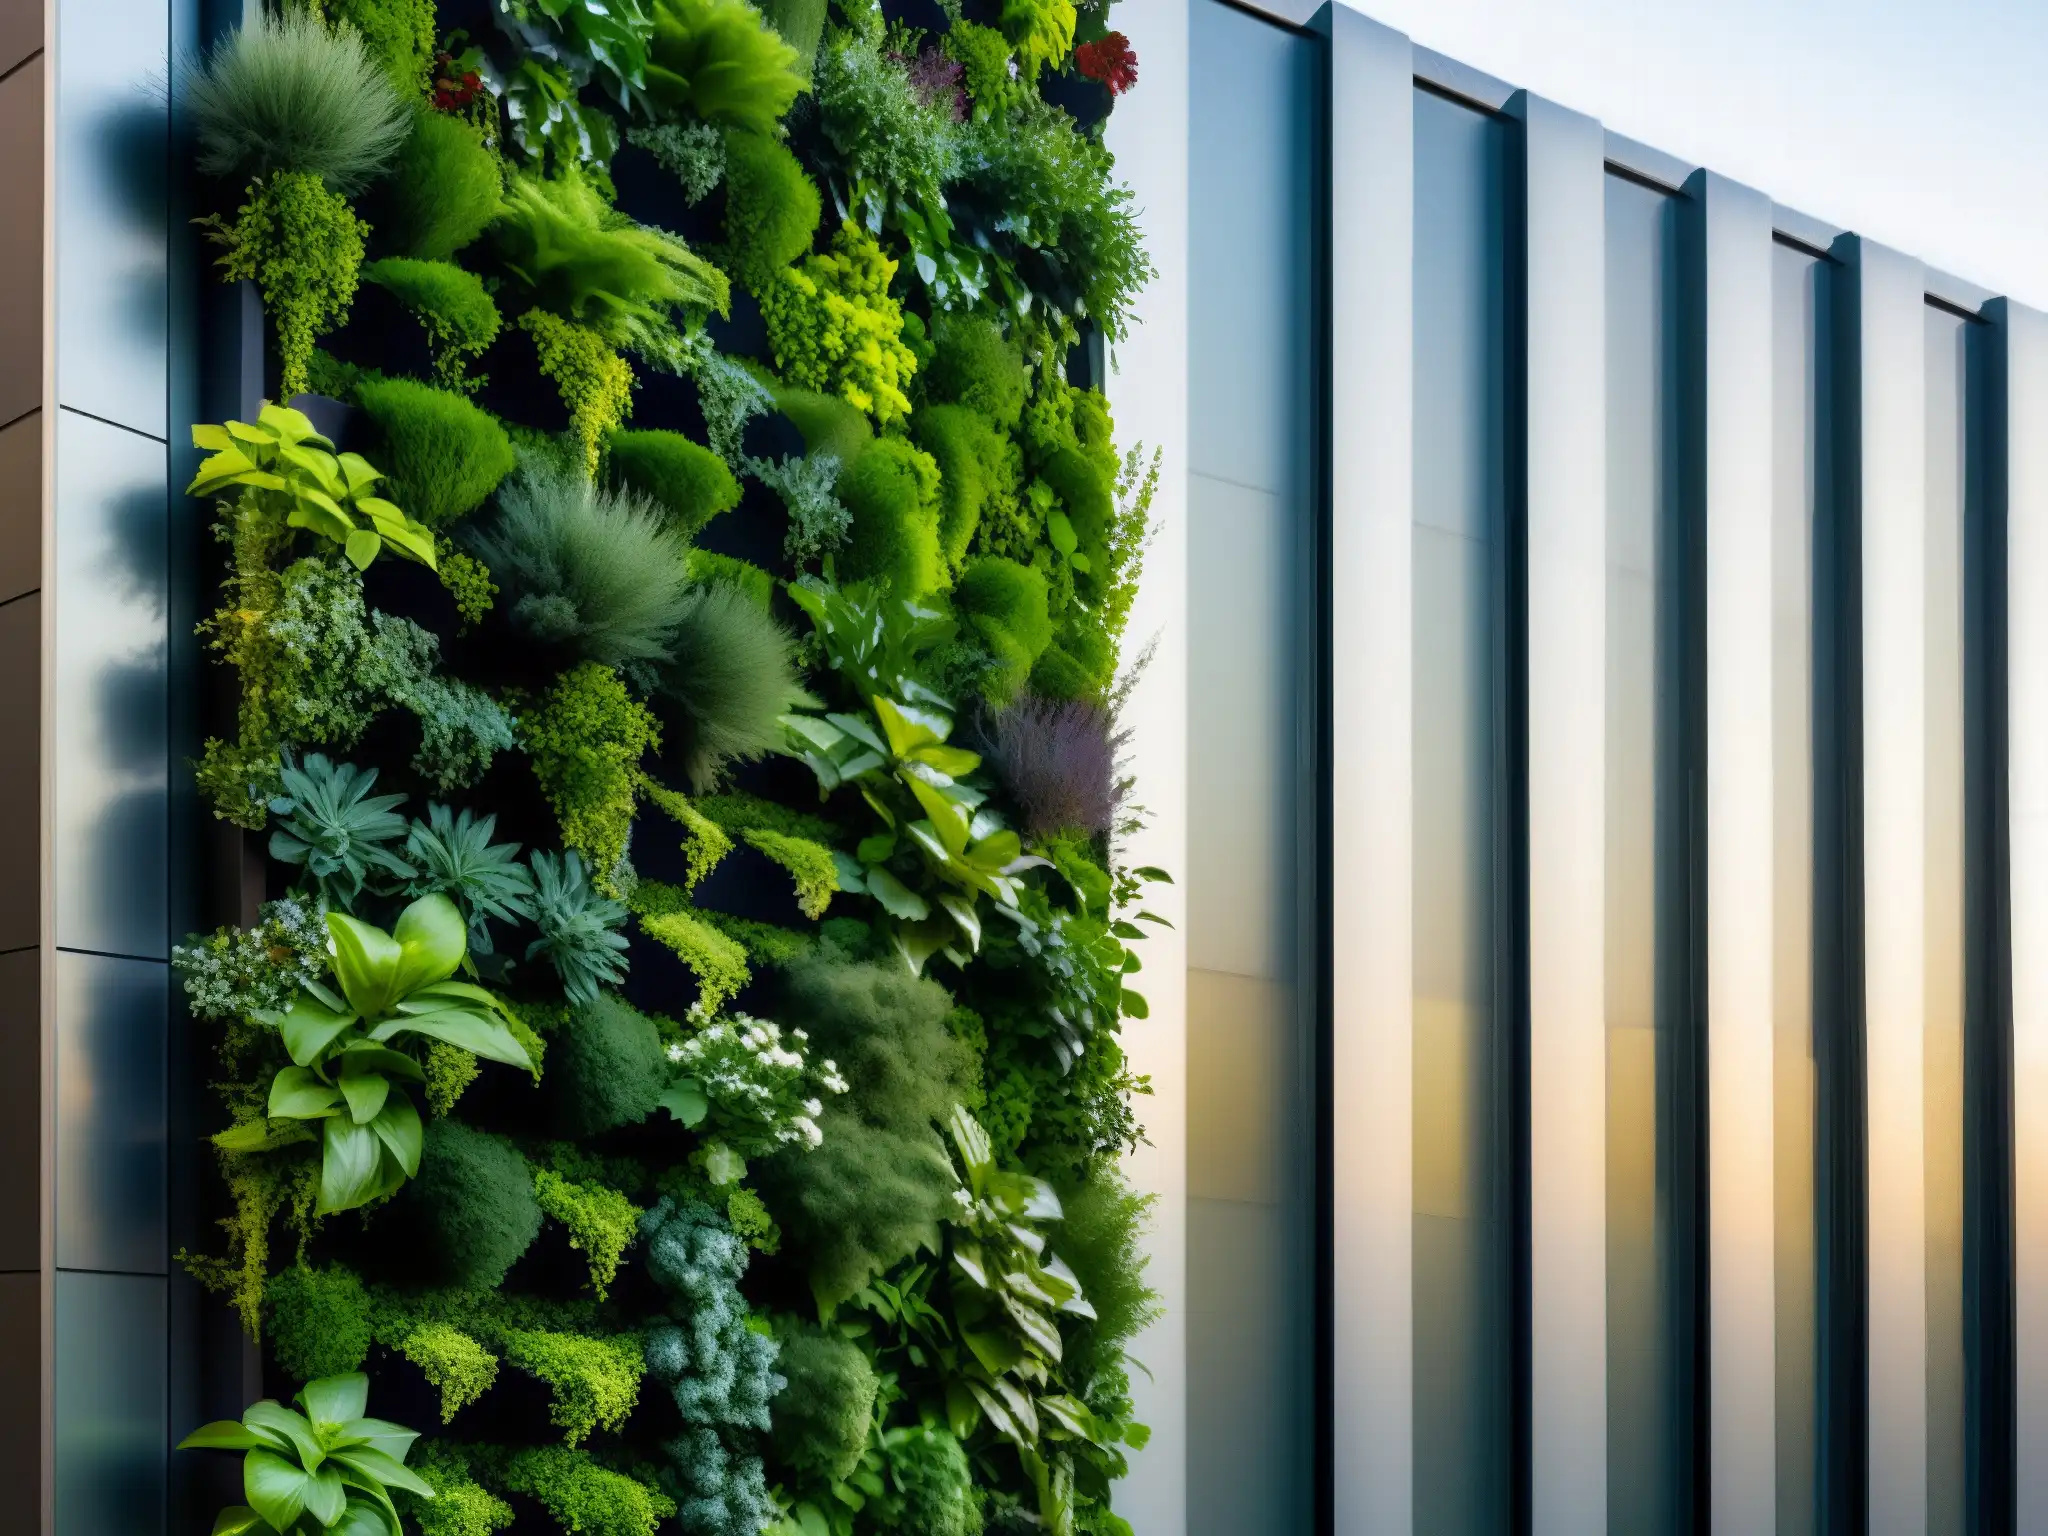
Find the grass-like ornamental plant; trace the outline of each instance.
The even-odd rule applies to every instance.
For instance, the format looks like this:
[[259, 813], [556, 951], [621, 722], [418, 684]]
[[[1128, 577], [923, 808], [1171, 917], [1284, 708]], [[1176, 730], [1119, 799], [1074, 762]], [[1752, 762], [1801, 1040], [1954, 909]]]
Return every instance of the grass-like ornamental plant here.
[[446, 389], [470, 392], [482, 382], [468, 377], [469, 361], [485, 352], [500, 333], [501, 316], [479, 277], [454, 263], [393, 257], [372, 263], [363, 270], [362, 278], [386, 289], [422, 323], [434, 352], [434, 380]]
[[[393, 1044], [407, 1035], [454, 1045], [478, 1056], [533, 1071], [533, 1061], [509, 1026], [504, 1005], [484, 988], [452, 979], [467, 954], [465, 923], [447, 897], [433, 894], [409, 904], [390, 932], [337, 912], [327, 915], [337, 990], [309, 981], [287, 1013], [273, 1019], [293, 1064], [279, 1070], [270, 1087], [267, 1110], [270, 1118], [320, 1122], [323, 1134], [318, 1212], [350, 1210], [395, 1192], [419, 1171], [423, 1130], [418, 1112], [400, 1084], [425, 1081], [420, 1064]], [[260, 1121], [251, 1130], [268, 1134]]]
[[1117, 757], [1128, 738], [1107, 706], [1088, 700], [1051, 701], [1024, 695], [997, 714], [991, 726], [987, 761], [1024, 813], [1027, 830], [1040, 839], [1077, 831], [1089, 836], [1107, 835], [1113, 828], [1124, 790], [1117, 771]]
[[688, 579], [685, 542], [651, 501], [634, 493], [613, 491], [561, 467], [534, 461], [500, 492], [496, 518], [472, 536], [472, 546], [504, 590], [513, 624], [543, 645], [562, 647], [577, 659], [640, 669], [666, 660], [693, 601]]
[[410, 380], [395, 378], [365, 382], [357, 391], [357, 401], [374, 426], [379, 457], [387, 467], [386, 484], [406, 508], [427, 528], [442, 528], [478, 508], [517, 465], [517, 456], [502, 425], [463, 395]]
[[185, 97], [198, 133], [200, 169], [211, 176], [239, 180], [282, 171], [316, 175], [330, 191], [347, 196], [360, 191], [390, 163], [412, 127], [410, 114], [379, 63], [352, 29], [329, 29], [311, 9], [288, 9], [281, 16], [262, 12], [219, 42], [186, 88]]
[[251, 1406], [240, 1421], [224, 1420], [206, 1424], [181, 1441], [178, 1449], [212, 1449], [244, 1452], [244, 1504], [223, 1509], [213, 1528], [214, 1536], [311, 1536], [330, 1531], [339, 1536], [400, 1536], [403, 1528], [390, 1492], [397, 1489], [431, 1501], [435, 1490], [403, 1464], [419, 1434], [389, 1421], [367, 1417], [368, 1377], [356, 1373], [312, 1380], [293, 1398], [303, 1413], [266, 1398]]
[[797, 50], [784, 41], [746, 0], [656, 0], [651, 55], [647, 71], [648, 94], [666, 115], [689, 116], [761, 134], [771, 134], [806, 84]]
[[665, 734], [695, 792], [711, 789], [733, 762], [758, 759], [781, 747], [783, 714], [805, 697], [795, 673], [792, 639], [764, 608], [735, 585], [717, 582], [694, 589], [671, 642], [669, 658], [657, 673], [657, 706], [671, 726]]
[[231, 421], [223, 425], [194, 425], [193, 445], [208, 451], [186, 493], [232, 500], [246, 498], [290, 528], [304, 528], [338, 545], [357, 569], [366, 569], [385, 548], [433, 569], [437, 561], [431, 532], [393, 503], [374, 494], [373, 488], [385, 477], [357, 453], [333, 453], [334, 444], [317, 432], [303, 412], [265, 403], [256, 424]]

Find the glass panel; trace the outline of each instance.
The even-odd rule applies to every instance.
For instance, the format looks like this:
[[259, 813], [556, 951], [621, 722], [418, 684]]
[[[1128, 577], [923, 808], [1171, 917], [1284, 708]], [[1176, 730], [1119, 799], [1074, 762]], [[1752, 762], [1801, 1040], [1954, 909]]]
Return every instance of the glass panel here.
[[1608, 1530], [1622, 1536], [1682, 1530], [1689, 1506], [1688, 1315], [1690, 1147], [1683, 1135], [1679, 1095], [1687, 1072], [1691, 979], [1687, 858], [1686, 610], [1679, 474], [1677, 199], [1610, 175], [1606, 203], [1608, 482], [1606, 977], [1608, 1033], [1607, 1234], [1608, 1384]]
[[1418, 91], [1415, 122], [1414, 937], [1414, 1277], [1415, 1531], [1435, 1536], [1498, 1532], [1509, 1528], [1509, 1187], [1505, 1169], [1508, 1053], [1502, 1035], [1498, 841], [1502, 827], [1503, 531], [1506, 513], [1505, 179], [1506, 130], [1500, 121]]
[[1830, 266], [1823, 260], [1781, 245], [1774, 251], [1774, 549], [1773, 721], [1776, 872], [1774, 893], [1775, 1057], [1776, 1471], [1778, 1536], [1809, 1536], [1816, 1530], [1817, 1382], [1816, 1123], [1814, 858], [1816, 847], [1814, 788], [1816, 742], [1814, 625], [1818, 582], [1815, 530], [1832, 501]]
[[1289, 1536], [1312, 1527], [1313, 1316], [1310, 999], [1301, 986], [1309, 912], [1301, 898], [1303, 809], [1314, 804], [1309, 672], [1315, 446], [1313, 205], [1315, 44], [1233, 10], [1202, 0], [1193, 9], [1191, 154], [1189, 611], [1201, 619], [1188, 630], [1190, 795], [1188, 1033], [1188, 1277], [1189, 1531], [1197, 1536]]
[[1927, 429], [1926, 599], [1927, 603], [1926, 744], [1926, 998], [1924, 1050], [1928, 1355], [1928, 1536], [1947, 1536], [1965, 1530], [1964, 1167], [1964, 1044], [1966, 1011], [1964, 538], [1978, 460], [1969, 439], [1981, 406], [1975, 363], [1981, 327], [1931, 306], [1925, 312]]

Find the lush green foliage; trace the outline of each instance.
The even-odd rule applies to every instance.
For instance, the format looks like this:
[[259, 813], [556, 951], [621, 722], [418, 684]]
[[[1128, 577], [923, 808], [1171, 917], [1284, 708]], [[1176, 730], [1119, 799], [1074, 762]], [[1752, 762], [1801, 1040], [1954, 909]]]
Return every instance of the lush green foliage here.
[[809, 255], [800, 265], [781, 269], [773, 283], [757, 293], [776, 363], [791, 384], [838, 395], [883, 424], [899, 419], [910, 411], [905, 388], [915, 369], [915, 359], [902, 341], [903, 317], [899, 303], [888, 294], [897, 266], [873, 239], [849, 223], [835, 235], [830, 253]]
[[181, 1441], [179, 1448], [244, 1451], [244, 1488], [249, 1504], [225, 1509], [214, 1525], [215, 1536], [273, 1533], [396, 1533], [401, 1529], [393, 1489], [432, 1499], [435, 1490], [402, 1464], [419, 1435], [398, 1425], [365, 1416], [369, 1386], [367, 1376], [351, 1374], [312, 1380], [294, 1398], [302, 1413], [266, 1399], [251, 1406], [240, 1421], [218, 1421], [203, 1426]]
[[572, 471], [532, 462], [499, 494], [497, 516], [470, 539], [475, 554], [494, 572], [509, 602], [512, 622], [538, 644], [559, 649], [571, 659], [627, 670], [638, 678], [671, 652], [692, 602], [683, 539], [651, 501], [633, 492], [609, 490]]
[[398, 256], [445, 262], [476, 240], [499, 214], [503, 192], [501, 164], [472, 127], [455, 116], [422, 109], [415, 110], [412, 133], [399, 151], [387, 178], [375, 189], [369, 203], [378, 246]]
[[651, 60], [647, 70], [648, 93], [659, 109], [760, 134], [771, 134], [805, 84], [796, 50], [783, 41], [746, 0], [655, 0]]
[[[374, 424], [390, 490], [403, 506], [428, 527], [442, 527], [479, 507], [517, 463], [511, 442], [500, 424], [460, 394], [399, 378], [364, 383], [355, 398]], [[428, 264], [386, 262], [379, 267], [425, 268]], [[489, 299], [477, 291], [487, 307]]]
[[281, 172], [310, 177], [344, 197], [360, 191], [389, 164], [412, 126], [405, 104], [359, 36], [349, 28], [330, 29], [312, 11], [291, 9], [278, 16], [263, 11], [221, 40], [183, 92], [199, 142], [199, 166], [207, 174], [237, 182]]
[[[499, 335], [502, 319], [481, 278], [450, 262], [391, 257], [373, 263], [363, 269], [363, 278], [387, 290], [420, 321], [435, 352], [434, 381], [445, 389], [471, 392], [485, 381], [468, 377], [469, 361], [485, 352]], [[415, 497], [415, 509], [430, 522], [440, 521]], [[408, 382], [394, 379], [385, 386]]]
[[685, 538], [694, 537], [712, 518], [731, 510], [740, 500], [740, 486], [725, 463], [715, 453], [674, 431], [631, 431], [614, 433], [609, 442], [609, 472], [619, 487], [650, 499], [666, 513], [675, 532]]
[[733, 764], [757, 759], [782, 745], [782, 714], [803, 696], [794, 674], [791, 639], [765, 609], [734, 585], [716, 581], [694, 589], [673, 640], [669, 661], [658, 670], [656, 703], [668, 725], [664, 736], [685, 779], [696, 792], [710, 789]]
[[533, 1190], [533, 1173], [524, 1156], [505, 1139], [445, 1117], [429, 1121], [419, 1175], [408, 1188], [396, 1214], [411, 1235], [424, 1275], [438, 1283], [489, 1290], [497, 1287], [539, 1234], [543, 1216]]
[[590, 182], [574, 174], [551, 180], [524, 175], [514, 179], [492, 233], [496, 253], [509, 277], [532, 303], [596, 333], [605, 343], [658, 356], [672, 355], [675, 319], [727, 311], [727, 277], [670, 233], [639, 224], [613, 211]]
[[217, 262], [225, 281], [254, 281], [274, 322], [280, 363], [279, 389], [287, 399], [310, 389], [309, 365], [316, 340], [346, 321], [357, 289], [368, 226], [355, 216], [347, 203], [310, 172], [278, 171], [266, 180], [249, 183], [248, 197], [230, 224], [216, 217], [204, 222], [222, 253]]
[[819, 193], [792, 152], [774, 138], [756, 133], [733, 131], [726, 136], [725, 169], [727, 196], [725, 219], [728, 259], [734, 276], [757, 293], [775, 281], [777, 272], [809, 251], [823, 212]]
[[[371, 1371], [436, 1395], [445, 1429], [390, 1506], [424, 1536], [494, 1536], [518, 1519], [590, 1536], [966, 1536], [987, 1531], [1130, 1536], [1109, 1505], [1133, 1446], [1130, 1346], [1156, 1310], [1138, 1239], [1147, 1204], [1117, 1177], [1146, 1085], [1123, 1054], [1149, 872], [1123, 863], [1134, 812], [1119, 764], [1120, 647], [1148, 535], [1157, 461], [1121, 449], [1074, 350], [1120, 334], [1147, 266], [1100, 130], [1057, 107], [1129, 88], [1136, 62], [1101, 4], [1005, 0], [964, 21], [957, 0], [903, 15], [862, 0], [503, 0], [480, 37], [426, 0], [319, 0], [320, 21], [252, 24], [206, 147], [230, 176], [202, 221], [267, 306], [276, 399], [312, 385], [355, 406], [345, 455], [292, 413], [200, 430], [226, 577], [203, 634], [239, 684], [197, 770], [207, 801], [272, 852], [261, 920], [179, 945], [174, 961], [213, 1050], [224, 1250], [183, 1256], [297, 1380]], [[354, 47], [361, 66], [296, 99], [263, 39], [297, 28], [299, 55]], [[381, 105], [338, 124], [323, 105], [354, 91]], [[384, 1506], [345, 1536], [398, 1536]], [[396, 300], [353, 306], [359, 275]], [[248, 136], [261, 111], [290, 131]]]

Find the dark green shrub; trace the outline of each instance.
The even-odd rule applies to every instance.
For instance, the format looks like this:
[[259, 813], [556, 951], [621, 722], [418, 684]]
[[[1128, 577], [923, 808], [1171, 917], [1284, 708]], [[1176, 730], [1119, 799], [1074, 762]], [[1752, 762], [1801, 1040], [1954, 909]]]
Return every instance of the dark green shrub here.
[[852, 519], [850, 539], [838, 565], [842, 576], [854, 580], [887, 579], [899, 597], [913, 598], [941, 588], [945, 575], [939, 541], [939, 471], [931, 456], [906, 441], [892, 438], [876, 441], [842, 472], [836, 492]]
[[731, 131], [726, 137], [726, 235], [732, 273], [751, 290], [764, 289], [776, 273], [810, 250], [823, 212], [819, 192], [793, 153], [777, 139], [758, 133]]
[[362, 278], [386, 289], [420, 321], [435, 352], [435, 382], [450, 391], [473, 388], [466, 377], [467, 361], [484, 353], [498, 336], [502, 321], [496, 306], [479, 277], [454, 263], [393, 257], [374, 262], [363, 269]]
[[976, 1487], [972, 1469], [962, 1444], [946, 1428], [918, 1425], [890, 1433], [886, 1451], [895, 1492], [886, 1502], [893, 1520], [890, 1528], [902, 1536], [980, 1536], [985, 1528], [982, 1494]]
[[780, 720], [800, 691], [794, 668], [792, 640], [763, 606], [738, 586], [720, 583], [696, 589], [673, 638], [669, 662], [660, 669], [658, 686], [669, 728], [663, 734], [672, 761], [680, 761], [694, 792], [709, 790], [733, 761], [754, 759], [779, 748], [785, 738]]
[[354, 1272], [341, 1266], [317, 1268], [301, 1264], [286, 1269], [269, 1279], [265, 1288], [268, 1317], [269, 1339], [280, 1369], [296, 1380], [310, 1380], [357, 1371], [367, 1357], [372, 1341], [369, 1294]]
[[827, 17], [827, 0], [764, 0], [759, 8], [771, 27], [799, 55], [799, 67], [807, 79], [813, 67]]
[[783, 1465], [807, 1482], [822, 1486], [842, 1481], [855, 1469], [867, 1444], [879, 1382], [867, 1355], [849, 1340], [804, 1327], [783, 1334], [776, 1367], [787, 1383], [773, 1404], [772, 1423], [777, 1454]]
[[610, 440], [609, 473], [616, 484], [651, 500], [669, 515], [671, 529], [685, 538], [693, 536], [714, 517], [732, 509], [740, 500], [741, 488], [723, 460], [710, 450], [671, 430], [615, 431]]
[[330, 192], [351, 197], [390, 164], [410, 128], [406, 106], [361, 38], [348, 31], [332, 31], [309, 11], [292, 10], [277, 18], [263, 12], [219, 41], [183, 93], [197, 133], [201, 171], [239, 184], [280, 171], [316, 176]]
[[446, 260], [475, 240], [498, 214], [503, 194], [501, 163], [470, 125], [454, 116], [421, 108], [414, 114], [412, 134], [397, 155], [389, 176], [374, 192], [369, 211], [379, 249], [423, 260]]
[[1052, 641], [1053, 631], [1048, 612], [1048, 586], [1041, 572], [1005, 558], [990, 556], [969, 562], [955, 586], [952, 599], [956, 611], [981, 638], [997, 665], [983, 688], [988, 700], [999, 707], [1009, 702], [1030, 676], [1034, 665]]
[[444, 1284], [487, 1290], [496, 1289], [539, 1234], [543, 1216], [534, 1194], [531, 1167], [508, 1141], [445, 1117], [426, 1122], [419, 1174], [407, 1184], [395, 1210], [407, 1231], [392, 1251], [403, 1256], [408, 1270]]
[[979, 412], [1004, 431], [1014, 429], [1022, 415], [1027, 392], [1027, 373], [1020, 355], [993, 321], [979, 316], [947, 316], [937, 324], [934, 337], [935, 354], [925, 378], [927, 397], [935, 401], [963, 404]]
[[506, 591], [514, 624], [539, 641], [566, 647], [581, 658], [609, 667], [654, 665], [666, 659], [693, 600], [687, 580], [684, 540], [652, 502], [637, 494], [598, 487], [574, 471], [536, 462], [523, 469], [499, 494], [497, 516], [471, 537], [474, 550]]
[[376, 440], [375, 462], [388, 476], [384, 489], [389, 498], [431, 528], [443, 526], [479, 507], [518, 462], [503, 426], [466, 397], [404, 378], [364, 383], [357, 391], [357, 401], [374, 425]]
[[911, 423], [912, 436], [932, 456], [940, 471], [940, 551], [949, 571], [957, 574], [980, 523], [983, 507], [1005, 473], [1004, 441], [979, 412], [962, 405], [933, 405], [914, 414]]
[[760, 1178], [791, 1246], [805, 1257], [816, 1300], [827, 1311], [920, 1247], [935, 1247], [958, 1180], [934, 1126], [977, 1088], [974, 1054], [947, 1027], [952, 1002], [942, 988], [893, 964], [850, 964], [821, 956], [792, 968], [780, 1016], [809, 1030], [811, 1052], [834, 1061], [850, 1090], [822, 1116], [823, 1144], [811, 1151], [781, 1154], [761, 1165]]
[[652, 1112], [671, 1075], [655, 1022], [611, 993], [600, 993], [595, 1000], [571, 1010], [560, 1028], [551, 1036], [546, 1083], [553, 1099], [558, 1127], [567, 1136], [582, 1138], [642, 1120]]

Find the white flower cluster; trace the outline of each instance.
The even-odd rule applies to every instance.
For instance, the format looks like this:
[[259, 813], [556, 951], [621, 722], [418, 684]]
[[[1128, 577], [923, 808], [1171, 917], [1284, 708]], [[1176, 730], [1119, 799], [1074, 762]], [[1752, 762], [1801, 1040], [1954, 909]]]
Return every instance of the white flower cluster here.
[[722, 1137], [745, 1156], [761, 1155], [791, 1144], [813, 1149], [823, 1141], [818, 1119], [823, 1107], [820, 1094], [844, 1094], [848, 1086], [830, 1059], [810, 1063], [805, 1052], [809, 1037], [803, 1029], [792, 1030], [786, 1039], [777, 1024], [741, 1014], [717, 1020], [682, 1043], [669, 1047], [669, 1058], [700, 1084]]

